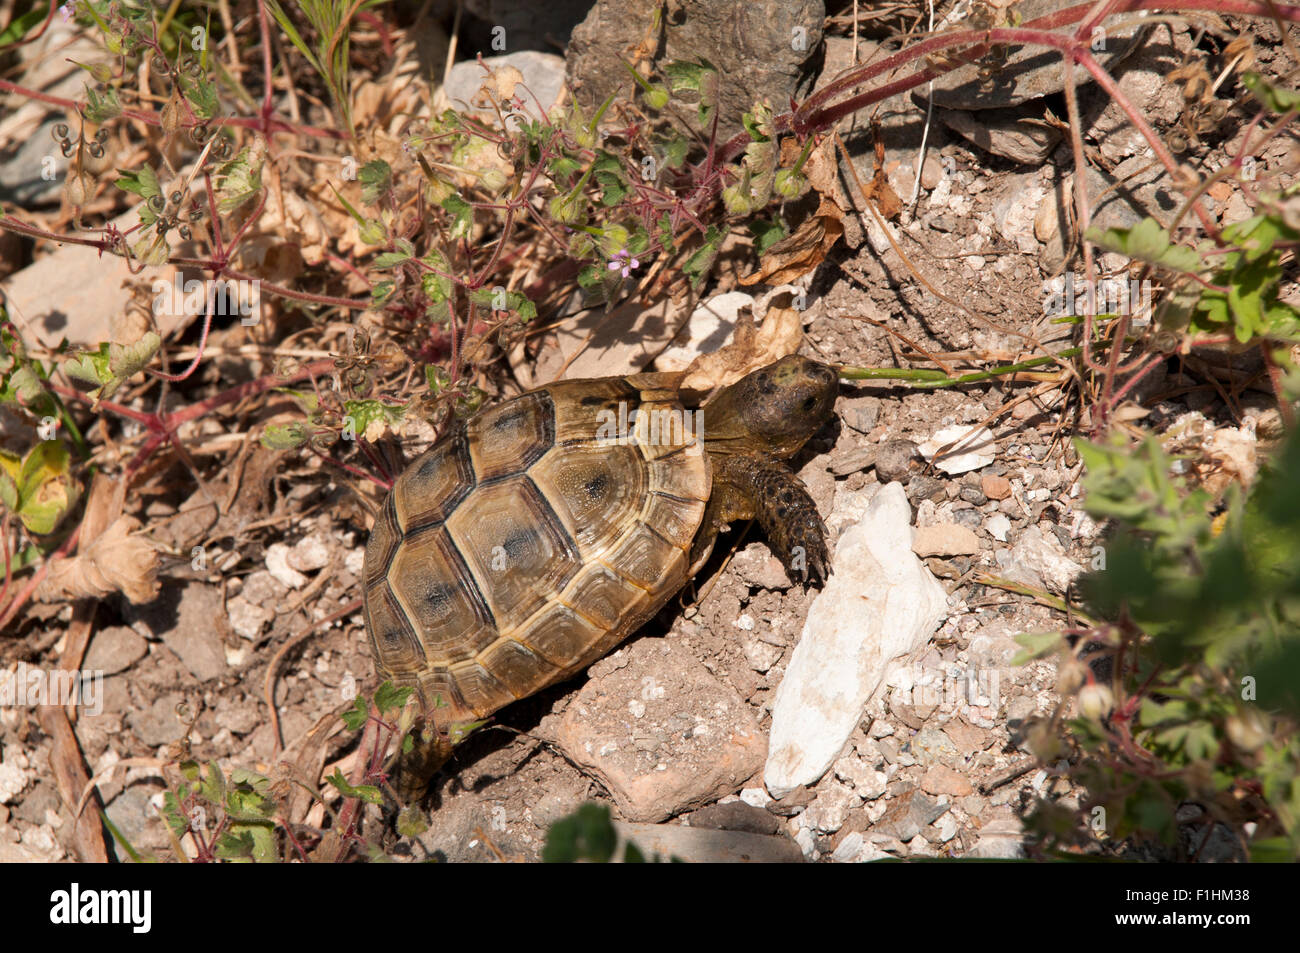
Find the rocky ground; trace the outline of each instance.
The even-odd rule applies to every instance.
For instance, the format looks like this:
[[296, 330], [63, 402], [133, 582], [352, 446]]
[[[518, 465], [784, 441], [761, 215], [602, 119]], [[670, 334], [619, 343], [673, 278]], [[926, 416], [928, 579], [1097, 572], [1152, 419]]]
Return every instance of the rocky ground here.
[[[990, 576], [1056, 597], [1105, 554], [1098, 528], [1082, 511], [1079, 463], [1068, 442], [1078, 405], [1053, 386], [996, 414], [1028, 388], [1008, 381], [922, 392], [883, 382], [845, 382], [833, 420], [794, 462], [835, 535], [849, 531], [888, 484], [897, 484], [911, 508], [889, 551], [942, 591], [933, 626], [886, 670], [849, 679], [866, 700], [824, 774], [775, 798], [766, 777], [777, 696], [817, 600], [855, 597], [792, 585], [756, 534], [726, 537], [694, 586], [635, 637], [579, 677], [508, 708], [462, 746], [435, 788], [430, 831], [389, 847], [398, 859], [537, 860], [549, 826], [588, 799], [608, 804], [621, 822], [672, 828], [668, 849], [680, 856], [847, 862], [920, 857], [1018, 858], [1027, 855], [1021, 818], [1040, 797], [1076, 807], [1083, 793], [1028, 753], [1027, 732], [1061, 703], [1052, 660], [1013, 665], [1017, 633], [1059, 629], [1065, 616], [1034, 597], [989, 584]], [[80, 712], [75, 732], [110, 819], [137, 849], [163, 851], [170, 843], [161, 819], [164, 765], [182, 754], [280, 777], [286, 759], [326, 775], [356, 767], [357, 739], [334, 715], [354, 691], [374, 685], [360, 610], [348, 612], [301, 640], [294, 637], [357, 599], [367, 519], [336, 475], [254, 446], [213, 491], [231, 501], [230, 519], [258, 493], [275, 500], [274, 539], [252, 551], [208, 551], [204, 567], [189, 563], [186, 490], [162, 488], [141, 507], [158, 540], [172, 550], [159, 600], [141, 608], [116, 600], [101, 615], [82, 668], [104, 672], [101, 713]], [[952, 128], [996, 128], [969, 110], [930, 125], [926, 160], [915, 166], [925, 108], [907, 96], [879, 110], [889, 181], [906, 203], [891, 244], [875, 221], [847, 217], [845, 238], [807, 284], [804, 352], [825, 361], [873, 367], [896, 365], [910, 345], [991, 364], [1016, 359], [1026, 335], [1046, 343], [1068, 336], [1044, 318], [1044, 301], [1070, 253], [1061, 210], [1071, 165], [1067, 147], [1008, 138], [977, 145]], [[70, 816], [48, 768], [52, 744], [29, 708], [0, 707], [0, 860], [71, 860]], [[1211, 387], [1170, 365], [1146, 380], [1136, 402], [1143, 421], [1230, 431], [1251, 461], [1256, 431], [1276, 424], [1263, 391], [1241, 393], [1242, 420], [1234, 420]], [[1109, 176], [1129, 183], [1098, 206], [1102, 224], [1128, 224], [1161, 210], [1168, 183], [1127, 173], [1149, 162], [1106, 98], [1087, 90], [1085, 138]], [[1182, 96], [1163, 76], [1196, 40], [1186, 28], [1160, 27], [1123, 64], [1121, 83], [1162, 132], [1178, 122]], [[58, 656], [73, 618], [70, 605], [32, 605], [20, 641], [6, 640], [3, 661], [10, 669]], [[831, 29], [815, 72], [821, 83], [852, 61], [852, 40]], [[871, 175], [873, 147], [864, 116], [843, 132], [864, 181]], [[975, 449], [958, 459], [932, 461], [934, 448], [987, 426]], [[1250, 213], [1239, 191], [1208, 196], [1226, 222]], [[264, 698], [264, 682], [273, 660], [281, 747]], [[914, 280], [900, 250], [948, 300], [930, 294]], [[1232, 859], [1232, 845], [1208, 845], [1206, 859]], [[632, 838], [655, 843], [648, 828], [632, 826]], [[874, 56], [874, 44], [862, 39], [857, 58]], [[304, 814], [309, 824], [325, 818], [319, 805]], [[855, 568], [835, 562], [836, 574], [854, 577]], [[1095, 171], [1094, 194], [1109, 180]], [[1282, 147], [1260, 162], [1281, 162]]]

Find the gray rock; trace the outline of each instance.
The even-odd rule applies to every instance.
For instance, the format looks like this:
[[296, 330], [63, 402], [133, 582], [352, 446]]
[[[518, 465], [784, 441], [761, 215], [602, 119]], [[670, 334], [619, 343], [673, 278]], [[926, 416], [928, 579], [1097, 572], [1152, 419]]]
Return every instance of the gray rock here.
[[761, 767], [766, 743], [749, 707], [730, 686], [720, 681], [684, 648], [658, 640], [640, 640], [591, 667], [589, 682], [577, 693], [566, 710], [556, 731], [556, 744], [575, 765], [598, 778], [612, 796], [624, 818], [639, 821], [660, 821], [736, 792]]
[[940, 764], [952, 766], [958, 758], [957, 750], [951, 739], [940, 729], [927, 726], [921, 729], [911, 741], [911, 750], [922, 765]]
[[107, 806], [106, 811], [110, 820], [133, 847], [152, 846], [166, 836], [162, 826], [165, 822], [157, 813], [150, 802], [154, 790], [151, 785], [140, 783], [127, 788]]
[[1083, 570], [1081, 566], [1068, 557], [1056, 536], [1051, 533], [1045, 533], [1038, 525], [1027, 527], [1010, 550], [997, 550], [996, 558], [1007, 578], [1035, 588], [1046, 588], [1054, 593], [1063, 594]]
[[144, 744], [152, 749], [179, 740], [183, 731], [183, 727], [177, 716], [176, 708], [185, 698], [178, 692], [172, 692], [157, 698], [150, 707], [132, 711], [127, 714], [127, 722], [135, 736]]
[[895, 659], [911, 654], [929, 639], [946, 610], [946, 593], [910, 551], [910, 510], [902, 486], [890, 483], [877, 492], [862, 520], [843, 531], [836, 545], [835, 571], [811, 606], [798, 643], [773, 700], [771, 731], [763, 781], [775, 797], [820, 778], [836, 759], [860, 721], [867, 704], [883, 690], [888, 669]]
[[110, 675], [124, 671], [148, 654], [148, 644], [139, 634], [126, 626], [114, 626], [95, 631], [82, 665], [84, 670]]
[[843, 399], [840, 404], [839, 409], [841, 417], [845, 424], [854, 430], [864, 434], [870, 433], [876, 426], [879, 414], [880, 404], [880, 399], [872, 396], [861, 396]]
[[866, 469], [872, 465], [876, 458], [877, 451], [875, 447], [859, 447], [842, 450], [837, 450], [830, 455], [829, 467], [834, 476], [846, 476]]
[[177, 655], [188, 670], [201, 682], [223, 675], [227, 669], [223, 637], [227, 630], [219, 587], [192, 581], [182, 589], [175, 625], [167, 627], [159, 633], [164, 643]]
[[650, 824], [614, 822], [621, 841], [614, 856], [621, 857], [627, 840], [633, 842], [648, 858], [656, 854], [665, 859], [675, 857], [687, 862], [704, 863], [800, 863], [805, 859], [799, 847], [790, 837], [765, 835], [739, 831], [703, 829], [672, 824]]
[[1043, 110], [1040, 105], [1032, 104], [1026, 106], [1003, 109], [982, 110], [976, 113], [935, 107], [935, 116], [943, 125], [983, 150], [1024, 165], [1039, 166], [1046, 160], [1061, 141], [1062, 135], [1057, 129], [1040, 125], [1025, 120], [1041, 120]]
[[885, 813], [873, 827], [871, 831], [894, 837], [901, 841], [909, 841], [918, 834], [922, 829], [936, 820], [948, 810], [948, 805], [915, 790], [896, 798], [889, 806]]
[[[1063, 58], [1059, 52], [1038, 46], [1025, 45], [1008, 49], [1006, 57], [990, 71], [982, 72], [982, 63], [976, 62], [951, 71], [935, 79], [932, 93], [925, 86], [919, 89], [936, 104], [953, 109], [988, 111], [1061, 92], [1064, 87]], [[1105, 47], [1093, 53], [1103, 66], [1114, 66], [1133, 51], [1142, 27], [1131, 22], [1122, 29], [1107, 28], [1104, 39]], [[1057, 0], [1021, 0], [1015, 7], [1019, 23], [1025, 23], [1058, 10], [1061, 6]], [[979, 29], [1000, 25], [985, 21], [977, 14], [955, 23], [944, 22], [944, 26], [956, 29]], [[1076, 66], [1075, 73], [1078, 82], [1089, 82], [1089, 74]]]
[[[723, 141], [741, 130], [741, 115], [765, 98], [779, 111], [785, 110], [800, 87], [805, 68], [821, 43], [825, 8], [822, 0], [677, 0], [664, 14], [656, 66], [671, 61], [710, 61], [719, 71], [718, 138]], [[641, 44], [662, 5], [658, 0], [598, 0], [584, 21], [573, 30], [566, 54], [568, 77], [577, 98], [589, 112], [611, 94], [634, 85], [624, 65], [628, 52]], [[697, 122], [694, 110], [677, 109], [679, 113], [688, 113], [693, 124]], [[707, 137], [708, 129], [697, 129]]]
[[701, 829], [724, 830], [738, 831], [766, 835], [774, 835], [779, 834], [783, 826], [778, 818], [764, 809], [747, 804], [741, 800], [710, 805], [690, 814], [689, 821], [691, 827]]
[[730, 567], [746, 585], [755, 588], [777, 591], [790, 589], [792, 585], [779, 559], [772, 555], [766, 545], [759, 543], [751, 543], [733, 557]]
[[898, 482], [905, 484], [909, 482], [914, 474], [919, 471], [922, 462], [915, 442], [905, 439], [893, 439], [881, 443], [876, 450], [875, 468], [878, 480], [882, 483]]
[[[535, 120], [539, 118], [556, 103], [564, 84], [564, 59], [558, 55], [531, 50], [524, 50], [499, 56], [484, 57], [481, 66], [474, 59], [455, 63], [442, 90], [456, 108], [476, 112], [481, 110], [475, 99], [487, 76], [483, 67], [493, 70], [503, 67], [512, 67], [522, 73], [525, 89], [517, 89], [516, 94], [524, 104], [523, 111]], [[509, 125], [517, 127], [518, 121], [511, 118]]]

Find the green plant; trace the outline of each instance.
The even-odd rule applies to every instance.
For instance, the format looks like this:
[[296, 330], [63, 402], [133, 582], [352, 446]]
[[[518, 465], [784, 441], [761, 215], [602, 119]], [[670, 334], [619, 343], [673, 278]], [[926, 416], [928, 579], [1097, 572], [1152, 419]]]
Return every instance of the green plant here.
[[[581, 862], [606, 863], [615, 861], [620, 838], [608, 806], [588, 802], [581, 805], [571, 814], [554, 822], [549, 829], [541, 860], [546, 863], [570, 863]], [[629, 839], [624, 845], [621, 861], [625, 863], [647, 863], [644, 852]], [[655, 853], [648, 862], [658, 862], [662, 859]]]
[[[1104, 550], [1104, 566], [1081, 579], [1083, 605], [1100, 623], [1022, 638], [1022, 661], [1056, 651], [1060, 658], [1060, 689], [1074, 695], [1077, 713], [1064, 737], [1046, 725], [1033, 738], [1035, 752], [1046, 763], [1070, 762], [1069, 774], [1090, 792], [1081, 809], [1086, 828], [1111, 839], [1154, 838], [1173, 846], [1177, 831], [1175, 812], [1185, 801], [1202, 805], [1212, 820], [1226, 825], [1257, 860], [1300, 859], [1300, 589], [1300, 439], [1293, 431], [1247, 495], [1232, 489], [1219, 503], [1223, 512], [1212, 516], [1210, 496], [1170, 472], [1176, 464], [1151, 437], [1134, 449], [1119, 443], [1077, 443], [1086, 467], [1087, 509], [1095, 518], [1115, 521]], [[1051, 843], [1087, 843], [1077, 819], [1045, 803], [1034, 816], [1040, 833]], [[1097, 680], [1094, 664], [1104, 656], [1111, 660], [1110, 680]]]
[[314, 44], [304, 38], [279, 0], [266, 0], [266, 6], [289, 40], [308, 61], [326, 84], [334, 104], [335, 113], [351, 135], [354, 131], [350, 104], [349, 35], [353, 18], [359, 13], [382, 4], [386, 0], [298, 0], [293, 4], [315, 31]]

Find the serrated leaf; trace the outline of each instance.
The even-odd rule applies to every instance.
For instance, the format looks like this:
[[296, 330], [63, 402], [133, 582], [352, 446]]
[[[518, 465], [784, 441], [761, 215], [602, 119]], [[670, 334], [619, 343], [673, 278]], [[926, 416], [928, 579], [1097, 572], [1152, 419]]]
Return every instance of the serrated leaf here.
[[355, 433], [371, 443], [379, 440], [385, 432], [395, 429], [405, 415], [407, 405], [394, 405], [386, 404], [374, 399], [344, 401], [344, 410], [346, 417], [350, 418], [352, 427]]
[[346, 727], [352, 731], [360, 730], [365, 723], [369, 714], [368, 708], [362, 697], [358, 696], [353, 700], [353, 707], [341, 715]]
[[257, 142], [242, 150], [219, 170], [216, 179], [217, 208], [224, 215], [230, 215], [256, 196], [262, 189], [261, 171], [265, 158], [265, 147]]
[[399, 711], [405, 706], [413, 691], [412, 687], [395, 687], [391, 681], [385, 681], [376, 690], [373, 697], [376, 708], [382, 715]]
[[449, 230], [451, 235], [456, 238], [467, 238], [471, 234], [473, 223], [473, 207], [458, 194], [453, 194], [444, 199], [441, 205], [452, 217], [452, 222]]
[[162, 195], [162, 189], [156, 172], [151, 165], [146, 164], [137, 171], [125, 170], [119, 170], [120, 176], [115, 183], [117, 187], [123, 190], [140, 196], [147, 201], [150, 197]]
[[1130, 228], [1113, 228], [1102, 231], [1095, 227], [1089, 228], [1085, 235], [1087, 239], [1105, 249], [1118, 252], [1133, 259], [1147, 262], [1185, 273], [1196, 273], [1203, 269], [1204, 265], [1199, 255], [1192, 249], [1172, 243], [1166, 230], [1154, 218], [1148, 217]]
[[358, 170], [358, 180], [362, 188], [362, 201], [367, 204], [377, 204], [392, 188], [392, 170], [388, 163], [382, 160], [376, 159], [368, 162]]
[[399, 814], [396, 826], [397, 831], [400, 836], [411, 838], [417, 837], [429, 830], [429, 825], [422, 811], [414, 805], [403, 808]]
[[85, 118], [90, 122], [97, 125], [103, 124], [121, 115], [123, 109], [116, 88], [109, 86], [103, 87], [102, 91], [93, 86], [87, 85], [86, 89], [87, 93], [87, 105], [84, 111]]
[[376, 269], [386, 269], [396, 267], [412, 259], [411, 256], [402, 252], [393, 251], [378, 254], [372, 264], [372, 267]]
[[353, 785], [349, 783], [340, 770], [336, 767], [334, 775], [327, 777], [326, 781], [337, 789], [344, 797], [354, 797], [371, 804], [381, 804], [383, 799], [380, 789], [372, 785]]
[[259, 440], [263, 446], [272, 450], [287, 450], [296, 448], [307, 442], [311, 438], [306, 426], [302, 423], [296, 422], [287, 424], [270, 424], [265, 427]]

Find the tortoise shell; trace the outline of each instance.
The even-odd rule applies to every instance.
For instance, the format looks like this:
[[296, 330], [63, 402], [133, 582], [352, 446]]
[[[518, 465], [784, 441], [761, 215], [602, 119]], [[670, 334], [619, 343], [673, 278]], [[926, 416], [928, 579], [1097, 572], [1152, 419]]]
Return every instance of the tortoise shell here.
[[711, 466], [702, 440], [696, 439], [673, 385], [679, 375], [644, 374], [626, 378], [559, 382], [525, 393], [476, 415], [432, 446], [397, 478], [374, 525], [364, 558], [365, 618], [379, 675], [416, 691], [421, 707], [443, 727], [477, 719], [577, 672], [612, 649], [658, 611], [686, 583], [692, 546], [711, 491]]

